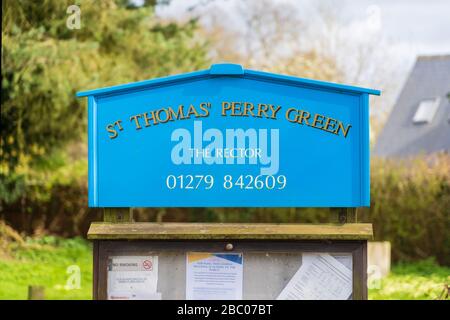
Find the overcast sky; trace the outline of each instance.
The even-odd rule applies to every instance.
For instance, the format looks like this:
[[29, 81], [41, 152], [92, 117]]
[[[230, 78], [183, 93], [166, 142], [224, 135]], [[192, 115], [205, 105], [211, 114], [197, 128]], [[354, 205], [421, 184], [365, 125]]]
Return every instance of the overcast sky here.
[[[349, 20], [359, 17], [364, 18], [369, 18], [378, 23], [379, 31], [390, 43], [406, 54], [450, 54], [450, 0], [336, 0], [335, 2], [340, 4], [338, 9], [343, 8], [348, 11]], [[232, 0], [171, 0], [170, 5], [158, 9], [158, 16], [176, 18], [184, 15], [188, 12], [188, 8], [199, 3], [218, 3], [228, 10], [232, 10]], [[291, 2], [301, 6], [307, 1], [292, 1]], [[277, 0], [281, 2], [290, 0]], [[343, 1], [345, 5], [341, 6]], [[321, 0], [313, 0], [319, 2]]]
[[359, 0], [357, 1], [347, 1], [353, 5], [353, 10], [363, 12], [371, 5], [376, 5], [379, 9], [381, 24], [381, 31], [391, 43], [411, 48], [417, 54], [450, 54], [450, 0]]

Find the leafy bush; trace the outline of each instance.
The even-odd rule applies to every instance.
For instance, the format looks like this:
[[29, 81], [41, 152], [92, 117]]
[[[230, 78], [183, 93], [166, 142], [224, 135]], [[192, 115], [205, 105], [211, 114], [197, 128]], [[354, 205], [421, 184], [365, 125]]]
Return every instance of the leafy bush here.
[[371, 207], [361, 211], [361, 218], [365, 221], [371, 221], [374, 225], [375, 240], [389, 240], [392, 244], [394, 261], [407, 261], [413, 259], [422, 259], [432, 256], [436, 257], [441, 264], [450, 265], [450, 157], [446, 155], [437, 155], [430, 157], [418, 157], [414, 159], [399, 161], [376, 159], [372, 162], [371, 181]]
[[[450, 265], [450, 187], [450, 156], [444, 154], [429, 157], [421, 156], [414, 159], [400, 160], [372, 159], [371, 170], [371, 207], [358, 209], [358, 222], [373, 222], [375, 240], [386, 240], [392, 243], [392, 255], [393, 261], [408, 261], [434, 257], [443, 265]], [[294, 222], [313, 223], [324, 223], [336, 220], [336, 214], [329, 209], [299, 208], [255, 208], [251, 209], [225, 208], [200, 208], [190, 209], [165, 208], [161, 209], [140, 209], [135, 211], [139, 220], [176, 221], [250, 222], [290, 223]]]
[[[375, 240], [391, 240], [393, 261], [408, 261], [434, 257], [443, 265], [450, 265], [449, 209], [450, 205], [450, 157], [444, 155], [431, 158], [421, 157], [411, 161], [398, 162], [376, 159], [372, 162], [371, 193], [371, 207], [358, 210], [359, 221], [374, 223]], [[26, 197], [20, 201], [4, 206], [1, 212], [0, 217], [4, 219], [15, 229], [30, 234], [38, 234], [47, 233], [68, 236], [85, 235], [91, 221], [101, 219], [101, 210], [87, 208], [86, 175], [76, 177], [61, 173], [66, 178], [55, 181], [48, 190], [48, 195], [45, 199]], [[139, 208], [134, 210], [136, 221], [219, 222], [324, 223], [332, 221], [336, 215], [329, 209], [299, 208]], [[84, 166], [82, 172], [87, 173]], [[34, 189], [39, 186], [29, 186]]]
[[104, 0], [100, 1], [80, 0], [76, 2], [81, 9], [81, 28], [73, 30], [66, 28], [67, 8], [75, 3], [69, 0], [22, 1], [6, 0], [2, 2], [2, 65], [0, 147], [0, 203], [11, 203], [23, 197], [47, 197], [50, 192], [41, 186], [50, 184], [45, 176], [57, 166], [58, 153], [65, 151], [71, 142], [86, 140], [86, 115], [85, 100], [74, 97], [77, 91], [135, 81], [178, 73], [196, 70], [207, 65], [205, 45], [195, 38], [196, 22], [191, 20], [183, 24], [163, 24], [154, 17], [155, 1], [146, 1], [145, 5], [137, 8], [129, 5], [129, 1], [117, 0]]

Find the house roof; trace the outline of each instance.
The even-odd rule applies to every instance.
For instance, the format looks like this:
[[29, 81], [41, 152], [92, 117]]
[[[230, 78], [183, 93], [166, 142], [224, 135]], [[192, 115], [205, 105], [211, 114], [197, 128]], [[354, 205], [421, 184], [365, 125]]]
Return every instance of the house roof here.
[[[440, 56], [419, 56], [416, 62], [381, 133], [378, 138], [373, 151], [374, 156], [389, 157], [406, 157], [421, 154], [428, 154], [441, 151], [450, 152], [450, 55], [442, 55]], [[430, 99], [437, 99], [439, 105], [431, 123], [414, 123], [413, 119], [421, 102]]]
[[131, 90], [141, 90], [145, 88], [150, 88], [154, 86], [169, 85], [180, 82], [210, 78], [220, 76], [230, 76], [265, 81], [269, 81], [287, 84], [320, 89], [325, 89], [359, 94], [364, 93], [376, 95], [380, 95], [380, 91], [372, 89], [346, 85], [322, 81], [283, 75], [245, 69], [241, 65], [235, 64], [224, 63], [220, 64], [215, 64], [211, 65], [210, 69], [188, 73], [160, 78], [153, 79], [131, 83], [109, 87], [102, 88], [78, 92], [76, 97], [95, 96], [110, 94], [119, 94]]

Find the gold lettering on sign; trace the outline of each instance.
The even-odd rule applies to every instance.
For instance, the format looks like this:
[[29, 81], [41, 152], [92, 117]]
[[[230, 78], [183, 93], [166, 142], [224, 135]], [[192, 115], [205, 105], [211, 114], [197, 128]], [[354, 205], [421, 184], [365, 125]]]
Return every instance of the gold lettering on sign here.
[[121, 124], [122, 122], [121, 120], [117, 120], [112, 124], [110, 124], [106, 126], [106, 130], [110, 133], [112, 134], [108, 136], [111, 139], [115, 139], [118, 135], [118, 133], [116, 129], [114, 128], [117, 127], [121, 132], [123, 129], [123, 128]]
[[[182, 120], [209, 117], [212, 106], [211, 102], [203, 102], [199, 103], [192, 103], [188, 105], [181, 104], [176, 107], [169, 106], [148, 111], [129, 116], [129, 120], [135, 130], [139, 130], [160, 124], [164, 124], [175, 121]], [[352, 126], [341, 121], [320, 113], [314, 113], [293, 107], [289, 107], [284, 114], [285, 120], [291, 123], [314, 128], [346, 138], [348, 135]], [[247, 101], [221, 101], [221, 117], [250, 117], [274, 120], [278, 120], [278, 113], [282, 110], [282, 106], [270, 103], [255, 103]], [[121, 119], [106, 125], [106, 130], [110, 139], [114, 139], [118, 137], [120, 131], [124, 130]]]
[[244, 102], [244, 110], [243, 115], [244, 117], [248, 117], [249, 115], [254, 116], [253, 109], [254, 111], [254, 107], [253, 103], [248, 102]]
[[116, 138], [118, 135], [117, 131], [114, 129], [114, 125], [112, 124], [110, 124], [106, 126], [106, 130], [110, 133], [112, 133], [112, 135], [109, 135], [109, 138], [112, 139]]
[[181, 120], [185, 119], [184, 114], [184, 107], [183, 105], [179, 105], [179, 106], [176, 113], [173, 109], [174, 108], [168, 107], [170, 118], [171, 121], [175, 119], [177, 120]]
[[146, 112], [141, 115], [143, 118], [145, 122], [145, 127], [147, 127], [151, 126], [151, 120], [153, 123], [153, 125], [157, 125], [158, 123], [155, 117], [155, 112], [153, 111], [151, 112]]
[[208, 117], [209, 115], [209, 108], [211, 104], [210, 103], [202, 102], [204, 103], [200, 103], [200, 109], [205, 113], [201, 116], [204, 117]]
[[257, 117], [262, 118], [262, 115], [263, 113], [266, 118], [268, 117], [266, 112], [267, 112], [268, 108], [269, 109], [268, 105], [264, 104], [258, 104], [258, 110]]
[[344, 138], [346, 138], [348, 134], [351, 127], [351, 124], [346, 125], [342, 122], [333, 118], [317, 113], [313, 115], [306, 111], [294, 108], [290, 108], [286, 110], [285, 116], [286, 120], [292, 123], [309, 126], [315, 128], [334, 134], [339, 135], [341, 131]]
[[227, 116], [226, 111], [231, 109], [231, 104], [228, 102], [222, 102], [222, 116], [226, 116], [226, 114]]
[[335, 128], [337, 121], [335, 119], [331, 118], [327, 118], [327, 119], [323, 128], [323, 130], [336, 134], [335, 129]]
[[281, 110], [281, 106], [277, 105], [262, 103], [254, 104], [250, 102], [246, 102], [234, 101], [230, 102], [222, 101], [222, 109], [221, 116], [244, 117], [248, 117], [250, 116], [260, 118], [273, 119], [277, 119], [277, 113]]
[[135, 115], [130, 117], [130, 121], [134, 121], [135, 122], [136, 130], [138, 130], [142, 129], [141, 124], [140, 126], [139, 120], [141, 116], [140, 113], [139, 115]]
[[[170, 119], [170, 114], [168, 110], [169, 109], [161, 109], [156, 112], [156, 117], [159, 123], [165, 123], [169, 121]], [[163, 117], [161, 117], [162, 112], [163, 113], [166, 115]]]
[[193, 118], [198, 118], [205, 117], [209, 116], [209, 110], [212, 104], [208, 102], [202, 102], [197, 108], [194, 104], [190, 104], [186, 111], [184, 105], [179, 105], [175, 112], [173, 107], [162, 108], [130, 116], [130, 122], [133, 122], [136, 130], [142, 129], [142, 124], [140, 120], [143, 119], [145, 123], [144, 124], [145, 127], [155, 126], [155, 125], [167, 123], [172, 121], [188, 119]]
[[323, 121], [323, 116], [319, 114], [315, 114], [314, 119], [312, 126], [318, 128], [322, 128], [320, 127], [318, 126], [321, 125], [322, 125]]
[[338, 127], [336, 131], [336, 134], [339, 134], [339, 131], [342, 129], [344, 137], [346, 138], [349, 130], [351, 127], [351, 125], [348, 125], [344, 127], [344, 124], [343, 123], [339, 121], [338, 123]]

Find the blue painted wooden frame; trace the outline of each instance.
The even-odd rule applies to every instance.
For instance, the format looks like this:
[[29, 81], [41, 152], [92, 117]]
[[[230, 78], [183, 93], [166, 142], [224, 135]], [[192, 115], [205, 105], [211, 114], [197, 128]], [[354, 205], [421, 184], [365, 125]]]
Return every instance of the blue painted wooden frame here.
[[[380, 91], [376, 90], [245, 69], [235, 64], [217, 64], [206, 70], [76, 93], [78, 97], [88, 97], [88, 119], [89, 207], [310, 207], [351, 207], [370, 206], [369, 103], [369, 95], [380, 95]], [[189, 99], [201, 101], [200, 92], [205, 92], [205, 101], [214, 99], [214, 108], [220, 108], [218, 102], [224, 99], [240, 101], [241, 97], [255, 104], [270, 96], [285, 109], [298, 102], [299, 109], [308, 110], [308, 103], [303, 104], [302, 95], [308, 96], [317, 113], [327, 116], [326, 112], [332, 111], [335, 119], [351, 122], [351, 137], [335, 136], [328, 138], [331, 133], [314, 130], [301, 132], [309, 140], [304, 143], [313, 149], [308, 159], [289, 146], [290, 158], [286, 167], [290, 191], [258, 192], [232, 189], [228, 194], [219, 188], [212, 190], [173, 190], [169, 193], [155, 175], [156, 165], [163, 176], [171, 172], [169, 168], [178, 174], [192, 172], [192, 164], [181, 170], [172, 164], [161, 166], [161, 161], [150, 151], [135, 154], [146, 156], [150, 166], [154, 166], [153, 171], [143, 166], [142, 160], [131, 157], [125, 158], [123, 153], [131, 153], [142, 145], [149, 149], [164, 137], [170, 145], [168, 124], [146, 128], [139, 132], [147, 132], [139, 137], [128, 121], [130, 115], [168, 106], [163, 101], [170, 100], [189, 105]], [[288, 130], [290, 138], [282, 138], [280, 145], [287, 145], [286, 139], [295, 139], [298, 133], [291, 127], [298, 124], [263, 119], [259, 124], [252, 119], [226, 118], [227, 122], [212, 113], [209, 118], [204, 118], [205, 124], [220, 129], [245, 127], [249, 122], [259, 129], [273, 129]], [[119, 131], [119, 137], [111, 141], [103, 125], [119, 118], [123, 120], [128, 136]], [[314, 170], [326, 170], [335, 163], [339, 163], [334, 171], [328, 171], [330, 183], [336, 183], [335, 189], [324, 185], [323, 191], [314, 179]], [[203, 170], [205, 174], [218, 174], [217, 181], [221, 185], [224, 170], [202, 164], [196, 172]], [[171, 129], [190, 128], [198, 118], [170, 123]], [[241, 168], [231, 167], [230, 172], [237, 175], [248, 172], [257, 176], [256, 168], [246, 165]], [[343, 147], [328, 153], [315, 150], [315, 145], [321, 145], [332, 150], [336, 144]], [[300, 177], [296, 168], [297, 162], [299, 166], [305, 163], [311, 170]], [[344, 161], [340, 161], [336, 155], [359, 162], [356, 169]], [[143, 177], [128, 177], [127, 172], [142, 169]], [[159, 150], [165, 150], [166, 144], [159, 143]], [[334, 155], [325, 161], [319, 157]], [[146, 177], [153, 177], [149, 181], [143, 182]], [[151, 190], [146, 195], [142, 188]], [[182, 92], [192, 92], [192, 96], [187, 95]], [[303, 126], [298, 125], [298, 130], [303, 130]], [[209, 92], [217, 92], [217, 97]], [[348, 155], [351, 149], [355, 154]], [[332, 110], [334, 101], [338, 101]], [[300, 195], [296, 190], [303, 190]], [[233, 96], [234, 91], [239, 94]], [[308, 183], [311, 187], [308, 192]]]

